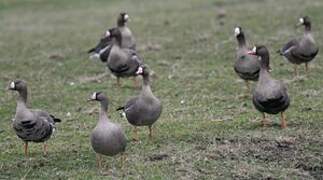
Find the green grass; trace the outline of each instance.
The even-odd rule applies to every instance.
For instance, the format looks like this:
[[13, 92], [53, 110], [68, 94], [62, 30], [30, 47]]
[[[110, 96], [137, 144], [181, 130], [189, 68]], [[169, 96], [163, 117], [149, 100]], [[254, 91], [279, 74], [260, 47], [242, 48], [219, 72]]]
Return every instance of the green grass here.
[[[265, 1], [247, 0], [240, 1], [234, 0], [169, 0], [163, 1], [135, 0], [131, 1], [77, 0], [64, 1], [60, 0], [1, 0], [0, 5], [0, 116], [0, 179], [104, 179], [108, 178], [149, 179], [262, 179], [266, 178], [285, 179], [323, 179], [323, 173], [323, 105], [322, 70], [323, 62], [320, 53], [311, 66], [311, 73], [299, 80], [293, 81], [293, 67], [274, 52], [287, 40], [297, 35], [301, 35], [303, 31], [293, 29], [298, 17], [302, 15], [308, 15], [312, 18], [314, 35], [320, 44], [323, 37], [322, 13], [323, 4], [321, 0], [304, 1], [300, 0], [269, 0]], [[111, 99], [109, 114], [112, 120], [121, 124], [130, 140], [132, 127], [113, 110], [135, 94], [137, 90], [132, 88], [132, 80], [121, 80], [125, 88], [116, 88], [114, 79], [108, 76], [99, 82], [82, 82], [84, 78], [97, 76], [105, 71], [104, 65], [98, 61], [89, 60], [86, 51], [96, 43], [100, 36], [107, 28], [115, 25], [116, 17], [120, 11], [128, 11], [132, 20], [129, 25], [136, 37], [138, 47], [146, 62], [156, 74], [153, 83], [154, 93], [162, 100], [164, 109], [161, 117], [155, 125], [155, 138], [150, 142], [147, 136], [148, 128], [141, 128], [140, 134], [141, 142], [137, 144], [129, 141], [127, 148], [127, 162], [122, 170], [119, 157], [104, 157], [105, 166], [101, 175], [96, 168], [95, 155], [90, 146], [89, 136], [97, 121], [97, 112], [90, 116], [88, 112], [94, 108], [98, 109], [99, 104], [85, 102], [92, 91], [102, 91]], [[239, 99], [246, 89], [233, 70], [236, 42], [233, 36], [233, 28], [236, 24], [244, 27], [249, 44], [266, 44], [270, 49], [273, 70], [272, 76], [288, 82], [288, 88], [291, 99], [291, 105], [287, 112], [289, 127], [282, 131], [279, 127], [279, 116], [270, 116], [273, 125], [265, 128], [260, 127], [260, 114], [254, 108], [250, 99]], [[44, 109], [63, 119], [55, 136], [49, 142], [49, 156], [43, 157], [41, 144], [30, 144], [30, 158], [24, 158], [22, 141], [17, 138], [10, 124], [15, 112], [15, 101], [16, 93], [5, 91], [6, 84], [15, 79], [23, 79], [28, 81], [31, 107]], [[226, 10], [227, 14], [221, 27], [216, 16], [220, 6]], [[148, 50], [147, 46], [159, 46], [159, 50]]]

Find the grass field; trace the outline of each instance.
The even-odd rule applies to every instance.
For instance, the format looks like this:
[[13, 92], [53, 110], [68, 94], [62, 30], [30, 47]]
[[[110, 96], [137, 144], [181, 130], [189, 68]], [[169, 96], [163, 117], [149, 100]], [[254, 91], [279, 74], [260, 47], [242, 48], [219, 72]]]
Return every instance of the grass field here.
[[[300, 0], [240, 0], [168, 0], [162, 1], [140, 0], [115, 1], [95, 0], [54, 0], [0, 0], [0, 7], [0, 146], [0, 179], [119, 179], [123, 178], [134, 179], [323, 179], [323, 61], [320, 53], [310, 66], [311, 71], [308, 75], [293, 80], [293, 67], [274, 52], [289, 39], [302, 33], [302, 29], [295, 30], [294, 25], [300, 16], [309, 15], [313, 22], [313, 33], [320, 45], [323, 38], [322, 10], [323, 0], [304, 1]], [[164, 109], [161, 117], [155, 125], [155, 138], [149, 142], [147, 128], [141, 128], [140, 133], [141, 143], [128, 142], [126, 165], [121, 169], [120, 157], [104, 158], [104, 168], [100, 174], [96, 168], [95, 155], [90, 146], [89, 135], [96, 123], [99, 104], [85, 102], [92, 91], [102, 91], [111, 99], [109, 114], [112, 120], [121, 123], [130, 141], [132, 127], [113, 110], [139, 91], [133, 88], [131, 79], [122, 80], [123, 88], [116, 87], [114, 78], [109, 75], [98, 80], [91, 81], [106, 71], [103, 63], [89, 59], [86, 51], [96, 44], [101, 34], [109, 27], [115, 26], [116, 17], [120, 11], [127, 11], [131, 18], [129, 25], [136, 37], [138, 48], [145, 61], [156, 74], [153, 83], [153, 91], [162, 101]], [[287, 112], [288, 128], [282, 131], [279, 126], [279, 116], [270, 116], [272, 127], [260, 127], [260, 114], [254, 109], [250, 98], [238, 98], [246, 92], [244, 84], [233, 71], [236, 43], [232, 30], [235, 25], [243, 26], [250, 44], [266, 44], [271, 52], [272, 76], [287, 82], [292, 104]], [[14, 116], [16, 103], [16, 94], [5, 90], [10, 80], [21, 79], [28, 81], [31, 107], [47, 110], [64, 120], [58, 127], [55, 136], [49, 142], [49, 156], [42, 156], [42, 144], [30, 144], [30, 158], [25, 158], [23, 152], [23, 142], [17, 138], [11, 126], [11, 120]], [[224, 25], [220, 25], [217, 15], [221, 6], [226, 12]], [[305, 74], [303, 65], [300, 73]]]

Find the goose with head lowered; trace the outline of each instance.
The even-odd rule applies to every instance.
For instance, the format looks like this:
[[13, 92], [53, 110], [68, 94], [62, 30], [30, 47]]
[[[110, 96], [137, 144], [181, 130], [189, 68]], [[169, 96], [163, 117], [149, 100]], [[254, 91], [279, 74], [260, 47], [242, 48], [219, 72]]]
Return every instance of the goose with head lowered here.
[[294, 76], [298, 76], [297, 66], [300, 64], [304, 63], [306, 72], [308, 72], [308, 63], [312, 61], [316, 56], [318, 53], [319, 49], [312, 35], [311, 30], [312, 27], [310, 18], [307, 16], [299, 18], [299, 24], [298, 22], [297, 26], [304, 26], [305, 28], [304, 34], [301, 38], [297, 39], [294, 39], [285, 44], [278, 52], [287, 59], [290, 63], [294, 64]]
[[285, 84], [283, 82], [276, 80], [272, 78], [269, 72], [269, 68], [270, 60], [268, 49], [264, 46], [255, 46], [252, 50], [247, 53], [260, 57], [260, 68], [259, 79], [253, 92], [253, 103], [256, 109], [262, 113], [263, 117], [262, 124], [265, 125], [267, 124], [266, 116], [265, 113], [272, 114], [276, 114], [281, 113], [281, 128], [286, 128], [287, 126], [286, 121], [286, 117], [284, 113], [287, 108], [289, 107], [290, 101]]
[[113, 156], [124, 152], [126, 147], [127, 142], [126, 137], [120, 125], [112, 122], [107, 116], [108, 106], [108, 99], [103, 93], [99, 92], [95, 92], [90, 95], [89, 101], [96, 101], [100, 102], [101, 106], [98, 121], [96, 126], [93, 130], [90, 137], [91, 143], [93, 149], [97, 154], [97, 164], [98, 168], [101, 168], [101, 156], [104, 155], [109, 156]]
[[[128, 19], [129, 21], [129, 16], [127, 13], [123, 12], [121, 13], [120, 13], [117, 19], [117, 28], [120, 30], [122, 39], [121, 46], [123, 48], [127, 48], [131, 49], [136, 50], [136, 46], [135, 39], [131, 31], [127, 25]], [[109, 36], [104, 35], [96, 46], [88, 51], [89, 54], [91, 54], [90, 57], [91, 59], [96, 58], [100, 58], [102, 62], [106, 62], [109, 56], [110, 51], [113, 44], [112, 40]]]
[[137, 74], [142, 76], [143, 78], [142, 90], [138, 96], [131, 99], [124, 106], [117, 109], [118, 110], [123, 110], [124, 113], [129, 123], [134, 126], [134, 135], [133, 139], [137, 141], [139, 140], [136, 126], [148, 126], [149, 130], [149, 137], [152, 138], [152, 125], [157, 121], [161, 114], [162, 110], [162, 106], [161, 102], [153, 93], [150, 86], [150, 71], [146, 65], [143, 65], [138, 68]]
[[29, 109], [27, 106], [27, 97], [28, 95], [26, 82], [21, 80], [15, 80], [10, 83], [8, 89], [13, 91], [17, 91], [19, 94], [17, 101], [16, 113], [13, 122], [13, 128], [17, 136], [25, 142], [24, 148], [25, 152], [25, 156], [28, 156], [28, 143], [31, 142], [37, 142], [35, 143], [44, 142], [44, 149], [43, 149], [45, 156], [47, 153], [47, 146], [46, 142], [51, 136], [55, 129], [55, 123], [62, 121], [45, 111], [34, 109]]
[[244, 32], [243, 32], [241, 27], [237, 26], [239, 27], [235, 27], [234, 32], [236, 38], [238, 42], [238, 47], [236, 51], [236, 61], [234, 65], [234, 69], [238, 76], [245, 81], [248, 91], [249, 92], [250, 92], [249, 81], [257, 81], [259, 76], [260, 66], [258, 58], [255, 56], [247, 54], [249, 50], [246, 43]]

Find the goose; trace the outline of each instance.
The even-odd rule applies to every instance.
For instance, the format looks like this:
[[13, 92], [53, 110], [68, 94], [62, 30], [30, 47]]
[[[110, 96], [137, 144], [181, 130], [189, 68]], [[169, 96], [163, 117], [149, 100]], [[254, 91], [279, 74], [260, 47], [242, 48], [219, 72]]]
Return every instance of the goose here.
[[253, 103], [256, 109], [262, 113], [263, 115], [262, 125], [266, 125], [267, 123], [266, 117], [265, 113], [272, 114], [276, 114], [281, 113], [281, 128], [287, 128], [286, 117], [284, 113], [289, 106], [290, 102], [286, 86], [280, 81], [276, 80], [272, 78], [269, 72], [269, 53], [267, 47], [260, 45], [262, 46], [255, 46], [251, 51], [247, 52], [252, 55], [255, 55], [261, 58], [260, 63], [260, 68], [259, 79], [253, 92]]
[[143, 60], [138, 56], [137, 51], [127, 48], [122, 48], [121, 44], [122, 42], [122, 37], [119, 28], [112, 28], [107, 31], [106, 34], [107, 37], [111, 37], [113, 42], [107, 62], [107, 65], [110, 70], [117, 78], [117, 84], [120, 88], [120, 77], [128, 77], [132, 76], [135, 77], [137, 76], [136, 72], [141, 64], [143, 63]]
[[[120, 31], [121, 32], [122, 40], [121, 47], [123, 48], [127, 48], [131, 49], [136, 50], [136, 46], [135, 39], [131, 31], [127, 25], [128, 19], [129, 21], [129, 16], [127, 13], [123, 12], [121, 13], [120, 13], [117, 19], [117, 27]], [[106, 62], [109, 56], [109, 53], [113, 44], [111, 38], [110, 38], [105, 35], [104, 37], [100, 39], [99, 43], [93, 48], [88, 51], [88, 53], [92, 55], [90, 55], [90, 59], [99, 58], [102, 62]]]
[[25, 81], [21, 80], [15, 80], [10, 83], [8, 89], [13, 91], [17, 91], [19, 94], [17, 101], [16, 113], [13, 122], [13, 128], [17, 136], [24, 141], [24, 146], [25, 156], [28, 156], [28, 142], [34, 142], [38, 143], [42, 142], [44, 143], [43, 150], [45, 155], [47, 155], [47, 150], [48, 148], [46, 142], [51, 136], [55, 129], [55, 123], [61, 122], [61, 120], [52, 115], [45, 111], [34, 109], [29, 109], [27, 106], [27, 95], [28, 97], [27, 89], [27, 85]]
[[118, 111], [121, 110], [123, 111], [129, 123], [134, 126], [134, 141], [138, 141], [139, 139], [136, 126], [148, 126], [149, 130], [149, 138], [152, 138], [152, 125], [157, 121], [161, 114], [162, 110], [162, 105], [159, 99], [155, 97], [151, 89], [150, 84], [150, 71], [146, 65], [143, 65], [138, 68], [137, 74], [142, 76], [143, 78], [142, 90], [138, 96], [131, 99], [124, 106], [117, 109]]
[[278, 49], [279, 54], [285, 57], [290, 63], [294, 64], [294, 76], [298, 76], [297, 66], [300, 64], [305, 63], [305, 68], [306, 74], [308, 71], [308, 63], [312, 61], [316, 56], [318, 53], [319, 49], [312, 35], [311, 30], [311, 22], [310, 17], [307, 16], [299, 18], [299, 23], [295, 26], [302, 26], [302, 24], [305, 28], [304, 34], [301, 38], [297, 39], [293, 39], [287, 43], [279, 50]]
[[242, 32], [242, 28], [238, 26], [239, 27], [235, 27], [234, 32], [236, 38], [238, 42], [238, 47], [236, 51], [236, 61], [234, 65], [234, 69], [238, 76], [245, 81], [248, 92], [250, 92], [249, 81], [257, 81], [259, 76], [260, 69], [260, 65], [258, 60], [256, 56], [250, 55], [248, 53], [249, 50], [246, 44], [245, 36], [243, 30]]
[[91, 144], [93, 149], [96, 153], [96, 159], [98, 168], [101, 168], [102, 155], [110, 156], [114, 156], [125, 151], [127, 143], [126, 137], [120, 125], [112, 122], [107, 116], [108, 104], [108, 99], [103, 93], [99, 92], [95, 92], [90, 95], [89, 101], [98, 101], [101, 105], [101, 109], [99, 113], [99, 118], [97, 124], [93, 130], [90, 137]]

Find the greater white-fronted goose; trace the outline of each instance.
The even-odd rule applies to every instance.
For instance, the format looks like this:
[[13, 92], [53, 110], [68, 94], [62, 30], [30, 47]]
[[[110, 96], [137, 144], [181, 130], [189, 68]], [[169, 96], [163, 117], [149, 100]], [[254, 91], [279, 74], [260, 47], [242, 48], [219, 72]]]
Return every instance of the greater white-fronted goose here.
[[249, 50], [247, 46], [244, 33], [241, 28], [242, 27], [235, 27], [234, 32], [236, 38], [238, 42], [238, 47], [236, 51], [236, 61], [234, 65], [234, 69], [235, 71], [239, 76], [239, 77], [245, 81], [248, 91], [249, 92], [250, 92], [249, 81], [257, 81], [259, 76], [260, 66], [259, 61], [256, 56], [250, 55], [248, 53]]
[[[126, 13], [120, 13], [117, 19], [117, 28], [120, 30], [121, 34], [121, 40], [122, 38], [121, 47], [123, 48], [127, 48], [131, 49], [136, 50], [136, 46], [135, 39], [131, 31], [127, 25], [127, 23], [129, 19], [129, 15]], [[93, 58], [100, 58], [102, 62], [106, 62], [109, 56], [110, 51], [113, 43], [112, 42], [111, 38], [110, 38], [105, 35], [104, 37], [100, 39], [99, 43], [93, 48], [88, 51], [89, 54], [91, 54], [90, 56], [91, 60]]]
[[106, 36], [111, 37], [113, 41], [113, 44], [108, 58], [107, 65], [110, 70], [117, 78], [117, 83], [119, 87], [120, 85], [120, 77], [124, 77], [137, 76], [136, 72], [141, 64], [143, 63], [143, 60], [138, 56], [137, 51], [127, 48], [122, 48], [121, 44], [122, 42], [122, 37], [119, 28], [112, 28], [114, 29], [109, 29], [106, 34]]
[[161, 114], [162, 110], [162, 105], [160, 101], [157, 97], [155, 97], [151, 89], [150, 84], [150, 72], [147, 66], [143, 65], [144, 66], [140, 66], [137, 72], [138, 75], [142, 75], [143, 79], [143, 82], [142, 89], [139, 95], [129, 100], [124, 107], [121, 107], [116, 110], [123, 110], [127, 119], [129, 123], [135, 127], [134, 132], [134, 140], [139, 140], [139, 139], [136, 126], [148, 126], [149, 130], [149, 136], [151, 139], [152, 135], [152, 125], [157, 121]]
[[117, 26], [121, 33], [122, 40], [121, 47], [123, 48], [136, 49], [136, 46], [135, 39], [131, 31], [127, 25], [127, 23], [130, 17], [129, 16], [127, 13], [123, 12], [122, 14], [121, 12], [117, 20]]
[[97, 153], [97, 166], [101, 169], [101, 155], [112, 156], [119, 154], [124, 152], [126, 147], [127, 143], [126, 137], [120, 125], [112, 122], [107, 116], [108, 104], [108, 99], [103, 93], [99, 92], [95, 92], [90, 96], [89, 101], [99, 101], [101, 105], [101, 109], [99, 113], [99, 116], [97, 124], [93, 131], [92, 131], [90, 139], [93, 150]]
[[262, 124], [266, 125], [267, 120], [266, 119], [265, 113], [274, 114], [281, 113], [281, 127], [286, 128], [287, 126], [286, 121], [286, 117], [284, 113], [289, 106], [290, 100], [288, 95], [286, 86], [280, 81], [276, 80], [272, 78], [269, 72], [269, 52], [265, 46], [258, 46], [253, 48], [253, 50], [247, 53], [261, 57], [261, 64], [260, 62], [261, 67], [259, 75], [259, 79], [257, 83], [256, 87], [253, 92], [253, 103], [256, 109], [262, 113], [263, 117]]
[[105, 33], [104, 35], [100, 40], [98, 44], [93, 48], [88, 51], [89, 54], [91, 54], [90, 57], [90, 59], [99, 58], [102, 62], [106, 62], [109, 56], [111, 48], [112, 48], [113, 43], [111, 37], [108, 36], [107, 37]]
[[307, 16], [306, 16], [299, 19], [299, 23], [296, 25], [299, 26], [303, 25], [305, 28], [304, 34], [301, 38], [297, 39], [294, 39], [290, 41], [281, 48], [278, 52], [294, 65], [294, 73], [296, 77], [298, 75], [297, 66], [298, 65], [304, 63], [305, 63], [305, 69], [307, 73], [308, 71], [308, 63], [313, 60], [318, 53], [319, 49], [312, 35], [311, 30], [311, 22], [309, 17]]
[[18, 91], [19, 95], [17, 102], [15, 117], [13, 121], [13, 128], [17, 136], [25, 142], [25, 146], [24, 148], [25, 152], [25, 156], [28, 156], [28, 142], [34, 142], [38, 143], [40, 142], [44, 142], [44, 154], [47, 155], [47, 146], [45, 142], [50, 138], [55, 129], [55, 122], [61, 122], [61, 120], [48, 113], [44, 111], [40, 110], [29, 109], [27, 106], [27, 85], [24, 81], [20, 80], [15, 80], [10, 83], [8, 88], [9, 90]]

